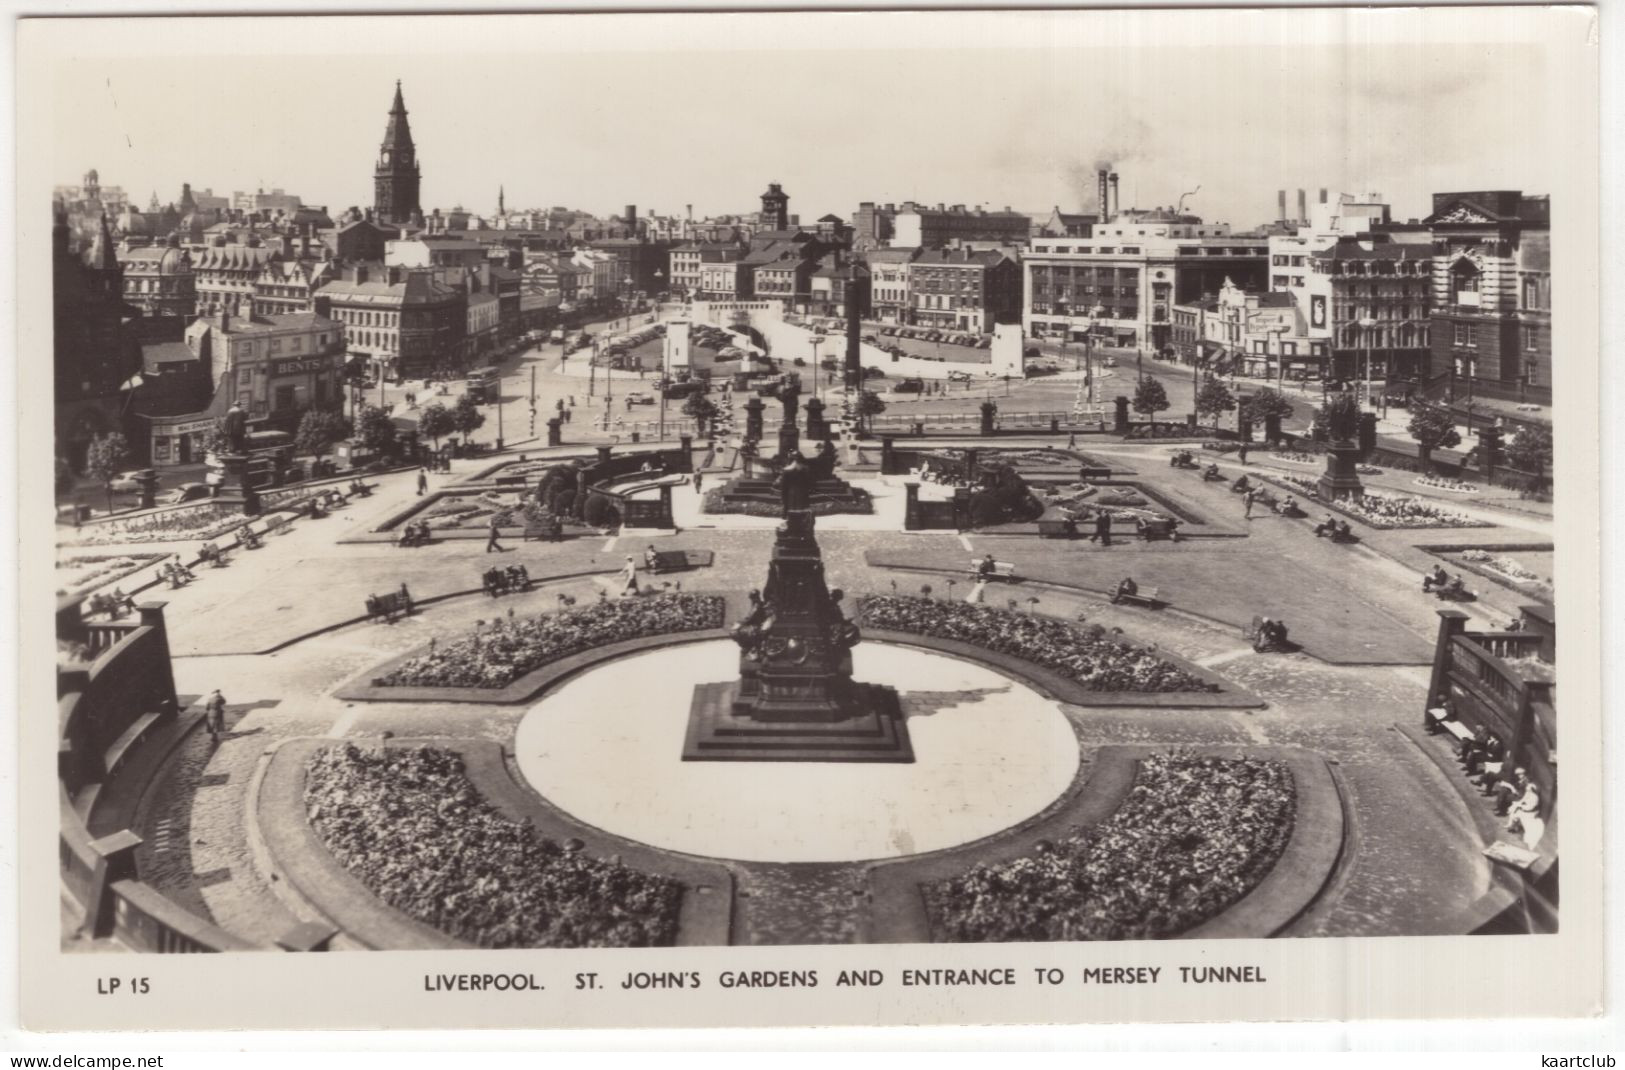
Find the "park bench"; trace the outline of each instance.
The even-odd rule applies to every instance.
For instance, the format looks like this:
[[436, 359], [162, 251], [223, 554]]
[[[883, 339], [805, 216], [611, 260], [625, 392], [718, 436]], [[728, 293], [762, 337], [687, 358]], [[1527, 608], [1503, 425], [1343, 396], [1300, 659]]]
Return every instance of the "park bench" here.
[[1015, 567], [1013, 563], [1000, 561], [994, 562], [994, 572], [984, 575], [981, 570], [982, 559], [971, 559], [968, 571], [979, 579], [996, 580], [1002, 580], [1008, 582], [1016, 582], [1017, 578], [1014, 571]]
[[675, 550], [655, 552], [653, 564], [647, 565], [647, 571], [653, 574], [660, 574], [708, 566], [713, 560], [712, 551], [697, 551]]
[[227, 565], [225, 554], [214, 542], [207, 542], [199, 550], [199, 560], [207, 563], [212, 567], [218, 568]]
[[135, 719], [115, 741], [104, 751], [103, 758], [104, 776], [111, 777], [129, 754], [145, 739], [147, 734], [158, 722], [161, 714], [154, 712], [148, 712]]
[[503, 486], [524, 486], [528, 477], [522, 475], [500, 475], [495, 477], [493, 481], [496, 485]]
[[562, 520], [555, 516], [526, 519], [522, 541], [537, 540], [560, 541], [563, 537], [563, 527]]
[[1041, 538], [1073, 538], [1077, 536], [1078, 532], [1076, 521], [1070, 517], [1046, 518], [1038, 520], [1038, 533]]
[[518, 564], [504, 567], [497, 567], [485, 571], [482, 576], [482, 585], [485, 593], [494, 598], [507, 593], [528, 591], [531, 586], [531, 580], [524, 565]]
[[398, 617], [411, 615], [414, 605], [406, 584], [404, 582], [397, 591], [366, 596], [366, 607], [369, 619], [376, 622], [381, 620], [387, 623], [393, 623]]
[[1079, 467], [1079, 481], [1107, 480], [1111, 475], [1111, 470], [1104, 466], [1092, 466], [1087, 465]]
[[376, 484], [368, 484], [358, 478], [349, 484], [349, 490], [351, 494], [361, 497], [370, 497]]
[[1169, 541], [1178, 541], [1177, 528], [1179, 523], [1171, 518], [1159, 518], [1148, 520], [1142, 519], [1137, 522], [1138, 534], [1145, 541], [1156, 541], [1165, 539]]
[[1264, 634], [1262, 617], [1255, 615], [1251, 623], [1244, 631], [1244, 636], [1253, 646], [1255, 652], [1283, 652], [1293, 649], [1292, 644], [1286, 639], [1284, 622], [1275, 622], [1280, 628], [1282, 633], [1277, 638]]
[[1155, 586], [1139, 587], [1134, 593], [1115, 591], [1110, 601], [1114, 604], [1121, 604], [1125, 603], [1145, 606], [1147, 608], [1157, 608], [1166, 602], [1160, 598], [1160, 588]]

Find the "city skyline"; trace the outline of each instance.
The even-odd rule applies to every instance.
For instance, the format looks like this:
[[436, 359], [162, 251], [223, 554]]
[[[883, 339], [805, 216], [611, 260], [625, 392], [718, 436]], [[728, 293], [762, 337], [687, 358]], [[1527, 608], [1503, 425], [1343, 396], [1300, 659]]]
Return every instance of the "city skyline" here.
[[[868, 50], [837, 79], [827, 49], [777, 50], [769, 61], [720, 48], [710, 53], [634, 51], [469, 57], [354, 56], [347, 62], [347, 91], [336, 99], [321, 78], [325, 57], [232, 57], [228, 66], [244, 91], [187, 97], [185, 122], [175, 122], [177, 79], [150, 77], [147, 59], [82, 56], [57, 68], [57, 98], [75, 101], [76, 122], [53, 130], [54, 180], [70, 183], [92, 167], [139, 205], [178, 200], [182, 182], [217, 193], [279, 187], [335, 211], [370, 206], [372, 173], [396, 79], [401, 78], [423, 172], [423, 207], [491, 213], [501, 187], [511, 208], [571, 207], [608, 217], [628, 205], [679, 217], [691, 203], [696, 217], [751, 212], [768, 181], [782, 182], [804, 222], [830, 211], [848, 219], [861, 201], [946, 203], [1030, 212], [1094, 210], [1094, 169], [1107, 162], [1121, 175], [1124, 208], [1184, 204], [1205, 219], [1247, 228], [1275, 218], [1276, 189], [1383, 194], [1399, 220], [1427, 215], [1431, 193], [1444, 189], [1511, 188], [1540, 193], [1550, 188], [1553, 153], [1508, 151], [1501, 131], [1539, 129], [1545, 102], [1516, 88], [1542, 76], [1538, 49], [1492, 43], [1450, 46], [1163, 48], [1154, 66], [1140, 63], [1133, 49], [1048, 49]], [[661, 102], [674, 84], [706, 108], [680, 108]], [[245, 109], [256, 84], [277, 90]], [[926, 133], [898, 144], [902, 128]]]

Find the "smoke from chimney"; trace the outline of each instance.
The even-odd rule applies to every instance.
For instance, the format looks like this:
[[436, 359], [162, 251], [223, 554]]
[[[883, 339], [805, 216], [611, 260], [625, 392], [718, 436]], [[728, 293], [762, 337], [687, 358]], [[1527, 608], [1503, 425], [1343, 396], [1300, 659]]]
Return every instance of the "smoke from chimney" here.
[[1109, 178], [1109, 173], [1106, 168], [1102, 168], [1097, 171], [1098, 189], [1098, 203], [1099, 217], [1102, 223], [1110, 219], [1110, 208], [1108, 188]]

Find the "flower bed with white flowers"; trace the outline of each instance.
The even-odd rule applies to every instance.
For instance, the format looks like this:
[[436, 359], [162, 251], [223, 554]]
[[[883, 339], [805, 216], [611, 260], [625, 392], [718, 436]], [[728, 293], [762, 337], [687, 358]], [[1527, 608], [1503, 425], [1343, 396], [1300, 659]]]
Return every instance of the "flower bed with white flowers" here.
[[307, 761], [304, 802], [309, 823], [332, 856], [377, 896], [400, 911], [453, 937], [487, 948], [663, 946], [675, 943], [682, 892], [677, 881], [584, 854], [577, 843], [562, 845], [538, 835], [531, 823], [511, 821], [479, 794], [457, 754], [428, 747], [365, 750], [347, 742], [315, 752]]
[[63, 545], [93, 545], [211, 539], [235, 530], [252, 521], [238, 510], [211, 502], [146, 513], [135, 516], [97, 521], [62, 539]]
[[1456, 494], [1476, 494], [1479, 490], [1478, 485], [1457, 480], [1433, 476], [1422, 476], [1413, 481], [1415, 485]]
[[716, 629], [723, 625], [725, 599], [715, 595], [666, 593], [604, 601], [583, 607], [518, 619], [497, 619], [447, 643], [437, 643], [372, 681], [374, 687], [423, 687], [499, 689], [550, 662], [608, 644], [650, 636]]
[[85, 555], [66, 557], [57, 561], [56, 568], [61, 586], [56, 592], [60, 595], [79, 595], [124, 578], [130, 574], [155, 563], [165, 554], [138, 554], [134, 555]]
[[1062, 676], [1091, 692], [1216, 692], [1220, 688], [1159, 656], [1153, 651], [1116, 638], [1097, 625], [1083, 628], [1059, 619], [998, 609], [987, 605], [899, 595], [866, 595], [857, 601], [861, 621], [866, 627], [954, 640], [1040, 666]]
[[1091, 828], [1080, 830], [1012, 861], [978, 865], [958, 877], [924, 886], [933, 939], [949, 942], [1054, 941], [1152, 939], [1178, 935], [1218, 915], [1247, 895], [1269, 874], [1291, 839], [1297, 807], [1296, 788], [1291, 768], [1283, 761], [1158, 755], [1142, 759], [1132, 790], [1115, 813]]

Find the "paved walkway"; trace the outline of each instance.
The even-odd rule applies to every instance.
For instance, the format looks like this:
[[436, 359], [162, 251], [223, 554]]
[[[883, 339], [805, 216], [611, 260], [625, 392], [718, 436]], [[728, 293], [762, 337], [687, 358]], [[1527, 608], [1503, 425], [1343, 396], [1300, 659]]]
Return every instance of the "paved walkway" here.
[[[1212, 668], [1271, 703], [1262, 711], [1110, 710], [1068, 707], [1085, 763], [1094, 747], [1110, 744], [1280, 744], [1307, 747], [1334, 761], [1352, 810], [1357, 840], [1328, 897], [1293, 927], [1300, 936], [1429, 932], [1485, 887], [1489, 876], [1465, 808], [1432, 766], [1388, 727], [1421, 709], [1438, 604], [1414, 591], [1426, 544], [1447, 540], [1490, 544], [1530, 540], [1528, 525], [1449, 532], [1367, 532], [1363, 547], [1334, 547], [1312, 537], [1305, 522], [1230, 517], [1247, 538], [1101, 547], [996, 536], [819, 529], [830, 584], [850, 592], [915, 590], [928, 579], [915, 572], [876, 570], [865, 561], [869, 552], [950, 563], [936, 591], [944, 596], [955, 562], [990, 551], [1030, 572], [1086, 591], [1031, 587], [1014, 592], [1024, 609], [1098, 623]], [[388, 659], [496, 615], [538, 613], [558, 606], [560, 596], [595, 599], [598, 588], [589, 577], [567, 580], [497, 601], [475, 594], [438, 602], [395, 624], [337, 624], [362, 612], [365, 593], [408, 582], [420, 598], [474, 586], [489, 561], [481, 540], [455, 540], [408, 552], [386, 544], [335, 544], [345, 532], [366, 526], [413, 496], [411, 472], [387, 478], [379, 492], [322, 521], [307, 521], [180, 591], [166, 592], [179, 687], [189, 697], [221, 685], [232, 705], [233, 729], [217, 748], [201, 735], [186, 745], [142, 810], [143, 872], [182, 902], [249, 939], [268, 943], [292, 921], [253, 866], [242, 827], [247, 784], [266, 745], [295, 736], [460, 735], [512, 744], [524, 709], [451, 704], [349, 704], [333, 698], [334, 690]], [[810, 869], [758, 863], [734, 866], [741, 893], [733, 938], [740, 943], [861, 939], [868, 922], [855, 867], [840, 864]], [[671, 578], [690, 590], [746, 588], [765, 578], [772, 524], [683, 531], [658, 545], [713, 550], [715, 566]], [[625, 554], [641, 551], [639, 538], [587, 538], [559, 545], [517, 544], [501, 561], [523, 561], [534, 575], [614, 570]], [[1156, 483], [1182, 479], [1177, 492], [1214, 514], [1241, 511], [1228, 491], [1166, 468], [1166, 447], [1090, 443], [1083, 447]], [[1254, 612], [1285, 617], [1310, 653], [1256, 656], [1239, 633]], [[1126, 572], [1171, 592], [1175, 609], [1157, 612], [1111, 606], [1099, 595]], [[1500, 588], [1467, 610], [1487, 620], [1509, 615], [1521, 598]], [[998, 440], [998, 448], [1020, 448], [1022, 440]]]

